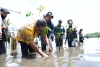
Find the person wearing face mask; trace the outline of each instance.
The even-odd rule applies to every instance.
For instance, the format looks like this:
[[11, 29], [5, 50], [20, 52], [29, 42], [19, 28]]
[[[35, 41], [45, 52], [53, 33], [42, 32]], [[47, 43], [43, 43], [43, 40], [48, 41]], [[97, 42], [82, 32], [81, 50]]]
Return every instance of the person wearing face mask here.
[[[44, 13], [43, 18], [46, 19], [47, 25], [48, 29], [49, 27], [48, 31], [47, 36], [49, 39], [50, 45], [53, 50], [52, 45], [52, 39], [54, 36], [54, 23], [51, 21], [53, 18], [54, 17], [52, 12], [47, 12], [47, 14], [45, 14]], [[46, 44], [41, 36], [41, 47], [42, 51], [46, 51]]]
[[78, 31], [76, 26], [74, 25], [72, 20], [70, 18], [67, 22], [68, 24], [68, 28], [66, 30], [66, 34], [65, 45], [67, 40], [68, 42], [68, 47], [76, 47], [76, 41], [78, 41], [77, 37], [78, 39], [77, 31]]
[[60, 19], [58, 20], [58, 24], [59, 25], [55, 26], [54, 32], [55, 38], [56, 46], [60, 46], [58, 45], [62, 46], [63, 44], [63, 37], [65, 34], [65, 29], [63, 25], [62, 24], [62, 20]]
[[[0, 8], [1, 13], [2, 23], [1, 29], [2, 27], [2, 36], [0, 38], [0, 55], [3, 54], [7, 53], [6, 52], [5, 47], [5, 42], [7, 37], [5, 36], [9, 34], [7, 34], [8, 30], [8, 27], [5, 21], [6, 18], [8, 14], [9, 14], [11, 13], [7, 10], [2, 8], [1, 10]], [[7, 40], [9, 40], [8, 38]]]

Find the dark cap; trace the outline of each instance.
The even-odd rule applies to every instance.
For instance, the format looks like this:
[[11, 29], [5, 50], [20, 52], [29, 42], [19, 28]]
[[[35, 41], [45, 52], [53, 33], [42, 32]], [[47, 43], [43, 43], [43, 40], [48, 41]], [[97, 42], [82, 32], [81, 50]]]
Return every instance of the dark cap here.
[[80, 29], [80, 31], [83, 31], [83, 29]]
[[60, 20], [59, 18], [58, 22], [62, 22], [61, 18]]
[[70, 19], [68, 19], [67, 23], [69, 23], [73, 24], [73, 21]]
[[9, 14], [11, 13], [6, 9], [2, 8], [0, 10], [1, 12], [5, 12]]
[[46, 16], [49, 15], [53, 18], [54, 17], [52, 13], [53, 12], [47, 12]]

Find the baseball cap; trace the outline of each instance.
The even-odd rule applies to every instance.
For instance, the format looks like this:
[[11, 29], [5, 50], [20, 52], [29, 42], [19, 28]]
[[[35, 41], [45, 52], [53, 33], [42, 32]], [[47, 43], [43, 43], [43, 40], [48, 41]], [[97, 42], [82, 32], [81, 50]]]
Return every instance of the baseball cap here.
[[1, 12], [5, 12], [9, 14], [11, 13], [6, 9], [2, 8], [0, 10]]
[[69, 23], [73, 24], [73, 21], [70, 19], [68, 19], [67, 23]]
[[52, 13], [53, 12], [47, 12], [46, 16], [49, 15], [53, 18], [54, 17]]
[[61, 18], [60, 20], [59, 18], [58, 22], [62, 22]]

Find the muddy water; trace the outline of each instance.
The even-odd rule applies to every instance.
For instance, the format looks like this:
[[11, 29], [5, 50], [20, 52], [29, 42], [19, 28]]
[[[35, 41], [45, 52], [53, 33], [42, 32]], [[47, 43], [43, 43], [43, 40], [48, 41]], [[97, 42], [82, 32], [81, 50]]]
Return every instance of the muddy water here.
[[54, 51], [51, 53], [50, 54], [48, 58], [40, 58], [38, 54], [34, 55], [36, 54], [29, 55], [28, 57], [22, 58], [21, 56], [20, 47], [18, 44], [18, 52], [17, 56], [12, 56], [10, 55], [11, 51], [9, 50], [12, 48], [8, 47], [11, 45], [6, 45], [8, 46], [7, 50], [7, 54], [5, 55], [1, 55], [0, 58], [0, 67], [100, 67], [100, 40], [96, 39], [97, 38], [94, 38], [90, 39], [85, 39], [85, 41], [83, 47], [77, 49], [75, 48], [68, 48], [67, 45], [63, 45], [63, 47], [60, 47], [60, 51], [59, 53], [59, 48], [57, 47], [55, 47], [55, 43], [53, 41], [53, 47]]

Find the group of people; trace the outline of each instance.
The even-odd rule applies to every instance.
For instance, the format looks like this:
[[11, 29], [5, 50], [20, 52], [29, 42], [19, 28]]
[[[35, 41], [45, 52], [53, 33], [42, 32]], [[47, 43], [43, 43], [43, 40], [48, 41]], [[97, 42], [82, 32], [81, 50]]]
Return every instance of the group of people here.
[[[79, 33], [80, 38], [79, 39], [81, 40], [78, 40], [78, 33], [77, 26], [76, 28], [73, 24], [73, 21], [70, 19], [67, 21], [68, 25], [66, 29], [65, 28], [62, 24], [63, 20], [62, 22], [62, 19], [60, 19], [59, 18], [58, 23], [55, 27], [54, 24], [52, 21], [52, 20], [54, 17], [52, 12], [46, 12], [48, 13], [43, 15], [43, 19], [39, 19], [32, 22], [28, 23], [24, 25], [19, 28], [15, 37], [16, 41], [17, 39], [21, 46], [21, 51], [23, 56], [26, 55], [27, 55], [34, 52], [35, 51], [41, 55], [43, 57], [47, 57], [49, 56], [42, 51], [45, 51], [47, 47], [48, 52], [49, 50], [51, 53], [53, 49], [52, 47], [52, 43], [54, 36], [55, 38], [56, 47], [57, 46], [62, 46], [63, 44], [63, 36], [65, 36], [66, 34], [65, 45], [67, 40], [68, 43], [68, 46], [71, 47], [75, 47], [75, 42], [77, 41], [81, 41], [81, 43], [83, 39], [82, 30], [83, 30], [82, 28], [80, 32]], [[0, 43], [0, 54], [4, 54], [5, 52], [5, 44], [4, 44], [6, 36], [6, 32], [8, 31], [8, 27], [5, 22], [5, 19], [10, 12], [5, 9], [0, 9], [1, 14], [0, 19], [0, 34], [1, 38]], [[34, 41], [34, 40], [36, 37], [40, 37], [41, 41], [41, 48], [40, 50], [38, 46]]]

